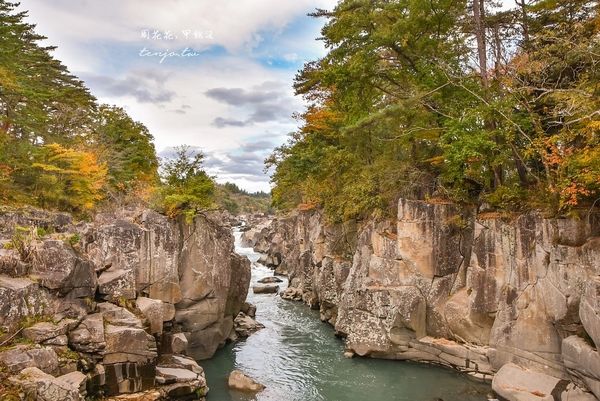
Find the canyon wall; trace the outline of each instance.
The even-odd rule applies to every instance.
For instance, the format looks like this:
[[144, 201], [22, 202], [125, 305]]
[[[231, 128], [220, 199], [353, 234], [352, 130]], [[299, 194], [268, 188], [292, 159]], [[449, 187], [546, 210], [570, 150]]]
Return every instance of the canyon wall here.
[[319, 211], [300, 212], [245, 233], [245, 242], [268, 255], [263, 260], [278, 272], [289, 276], [290, 286], [282, 297], [303, 301], [320, 311], [322, 319], [332, 324], [339, 335], [345, 337], [348, 350], [362, 356], [429, 362], [454, 368], [480, 378], [489, 379], [495, 376], [494, 390], [510, 400], [510, 391], [521, 391], [502, 384], [503, 376], [496, 373], [540, 372], [553, 383], [549, 391], [559, 394], [568, 388], [572, 397], [594, 398], [575, 388], [573, 383], [600, 396], [600, 279], [600, 217], [593, 214], [581, 219], [547, 219], [536, 213], [509, 218], [493, 213], [475, 214], [450, 204], [432, 204], [420, 201], [399, 200], [396, 221], [349, 222], [335, 225], [327, 224]]
[[0, 362], [12, 376], [9, 380], [33, 393], [36, 399], [52, 398], [56, 391], [63, 391], [62, 399], [77, 400], [86, 394], [110, 396], [126, 393], [147, 392], [146, 399], [202, 399], [207, 390], [203, 372], [194, 360], [210, 358], [234, 333], [234, 320], [245, 301], [250, 279], [250, 261], [235, 254], [232, 234], [229, 227], [223, 225], [223, 215], [200, 215], [190, 222], [170, 219], [151, 210], [132, 210], [98, 215], [93, 222], [75, 224], [68, 215], [28, 210], [24, 211], [4, 211], [0, 213], [0, 319], [3, 334]]

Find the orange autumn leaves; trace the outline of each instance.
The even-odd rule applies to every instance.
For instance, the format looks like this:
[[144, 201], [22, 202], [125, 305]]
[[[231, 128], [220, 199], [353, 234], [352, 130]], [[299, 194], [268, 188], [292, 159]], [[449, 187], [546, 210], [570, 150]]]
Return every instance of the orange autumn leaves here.
[[54, 207], [67, 207], [81, 211], [87, 211], [92, 209], [96, 203], [103, 199], [103, 189], [106, 183], [108, 170], [105, 163], [100, 163], [96, 155], [88, 151], [69, 148], [53, 143], [42, 147], [37, 157], [37, 161], [31, 165], [40, 171], [34, 189], [34, 194], [42, 205]]

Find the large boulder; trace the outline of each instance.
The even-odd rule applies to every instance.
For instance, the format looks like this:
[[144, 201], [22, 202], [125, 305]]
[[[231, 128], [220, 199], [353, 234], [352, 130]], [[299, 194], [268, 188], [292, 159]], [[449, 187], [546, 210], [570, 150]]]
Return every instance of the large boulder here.
[[492, 384], [493, 390], [500, 396], [508, 401], [594, 401], [595, 399], [591, 394], [586, 393], [575, 387], [567, 381], [541, 373], [521, 368], [513, 364], [505, 364], [497, 373], [494, 377]]
[[36, 368], [48, 374], [55, 375], [59, 373], [59, 361], [56, 353], [51, 347], [32, 347], [23, 345], [19, 345], [10, 349], [0, 352], [0, 363], [6, 367], [13, 374], [18, 373], [27, 368]]
[[35, 282], [27, 278], [14, 278], [3, 275], [0, 275], [0, 327], [7, 332], [12, 331], [25, 318], [29, 316], [50, 315], [53, 309], [51, 299], [48, 293]]
[[10, 380], [21, 388], [27, 399], [33, 399], [39, 401], [81, 401], [82, 397], [79, 391], [78, 383], [73, 381], [73, 375], [56, 378], [34, 367], [22, 369], [19, 375], [11, 378]]
[[253, 286], [253, 292], [256, 294], [275, 294], [279, 292], [280, 288], [278, 285], [274, 285], [271, 284], [267, 285], [261, 285]]
[[102, 351], [106, 346], [104, 324], [103, 313], [95, 313], [85, 317], [79, 325], [73, 330], [68, 333], [69, 345], [75, 350], [88, 353], [93, 353]]
[[204, 396], [209, 390], [207, 386], [203, 370], [193, 359], [179, 355], [163, 356], [156, 369], [156, 383], [161, 385], [160, 389], [162, 393], [166, 395], [166, 399], [188, 399], [194, 397], [190, 399], [197, 399]]
[[115, 267], [111, 267], [99, 274], [98, 281], [98, 293], [108, 300], [113, 301], [117, 301], [121, 299], [131, 300], [136, 298], [136, 294], [134, 287], [134, 280], [133, 271], [131, 270]]
[[573, 374], [580, 380], [600, 399], [600, 353], [583, 339], [583, 338], [576, 336], [571, 336], [563, 340], [562, 345], [562, 354], [565, 365], [569, 370]]
[[17, 277], [26, 275], [29, 269], [29, 264], [23, 261], [21, 256], [17, 250], [10, 247], [5, 247], [11, 243], [8, 241], [4, 242], [0, 240], [0, 274], [7, 275], [13, 277]]
[[148, 363], [153, 361], [157, 355], [156, 343], [155, 338], [147, 333], [144, 329], [134, 327], [118, 326], [107, 324], [105, 331], [106, 346], [103, 352], [103, 364], [109, 364], [130, 362], [143, 363]]
[[249, 377], [242, 372], [238, 370], [233, 370], [230, 374], [228, 378], [228, 384], [229, 388], [235, 390], [245, 392], [249, 392], [254, 393], [259, 392], [265, 389], [265, 386], [257, 382], [253, 379]]
[[265, 327], [264, 325], [258, 322], [253, 318], [249, 316], [242, 312], [241, 311], [234, 320], [234, 326], [236, 334], [240, 337], [244, 338], [248, 337], [253, 333]]
[[62, 319], [59, 323], [49, 322], [40, 322], [26, 328], [22, 332], [23, 336], [35, 343], [42, 343], [65, 335], [69, 329], [73, 328], [77, 323], [77, 321], [70, 319]]
[[81, 372], [77, 371], [71, 372], [58, 377], [58, 380], [69, 385], [73, 388], [77, 389], [80, 395], [84, 398], [87, 394], [87, 376]]
[[97, 308], [98, 312], [102, 314], [103, 318], [106, 322], [116, 326], [122, 326], [138, 328], [142, 328], [142, 323], [139, 317], [138, 317], [133, 313], [125, 308], [118, 306], [108, 302], [98, 303]]
[[57, 290], [60, 294], [75, 298], [93, 297], [95, 293], [97, 282], [97, 278], [94, 265], [90, 260], [77, 254], [69, 244], [62, 240], [49, 239], [36, 243], [34, 249], [35, 256], [33, 260], [29, 275], [43, 286], [52, 290]]
[[163, 322], [171, 320], [174, 316], [170, 315], [167, 305], [160, 300], [143, 297], [138, 297], [136, 300], [136, 306], [141, 312], [150, 324], [150, 330], [152, 334], [162, 334], [163, 330]]

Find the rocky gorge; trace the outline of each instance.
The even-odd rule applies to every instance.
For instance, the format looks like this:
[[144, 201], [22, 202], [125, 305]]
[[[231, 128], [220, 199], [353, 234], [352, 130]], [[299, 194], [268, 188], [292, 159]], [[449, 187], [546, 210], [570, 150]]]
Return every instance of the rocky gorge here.
[[211, 357], [225, 342], [239, 336], [248, 335], [251, 318], [240, 311], [251, 309], [245, 302], [250, 280], [250, 262], [234, 253], [233, 240], [227, 218], [217, 213], [197, 216], [191, 221], [169, 218], [150, 210], [135, 209], [99, 214], [91, 222], [75, 222], [70, 215], [32, 209], [0, 211], [0, 344], [1, 388], [4, 399], [68, 400], [73, 401], [89, 397], [150, 400], [203, 399], [208, 389], [203, 370], [196, 361]]
[[400, 199], [396, 218], [328, 224], [321, 211], [314, 209], [259, 223], [243, 234], [244, 244], [264, 253], [261, 261], [289, 279], [289, 288], [284, 290], [282, 297], [303, 302], [320, 311], [320, 318], [334, 326], [337, 335], [344, 338], [348, 354], [378, 358], [417, 361], [447, 366], [482, 380], [492, 380], [493, 388], [500, 397], [511, 400], [594, 400], [600, 397], [600, 217], [589, 213], [579, 219], [544, 218], [539, 212], [513, 216], [493, 212], [479, 213], [451, 204]]

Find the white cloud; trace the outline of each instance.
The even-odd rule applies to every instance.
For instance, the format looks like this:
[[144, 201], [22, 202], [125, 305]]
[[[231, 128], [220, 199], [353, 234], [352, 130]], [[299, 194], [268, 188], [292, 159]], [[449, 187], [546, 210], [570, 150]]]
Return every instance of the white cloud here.
[[[216, 166], [212, 169], [219, 181], [232, 180], [248, 190], [269, 190], [268, 178], [260, 170], [260, 163], [269, 150], [285, 141], [285, 136], [297, 126], [290, 114], [303, 108], [301, 101], [293, 96], [292, 84], [294, 69], [269, 68], [266, 54], [293, 63], [323, 52], [322, 45], [314, 40], [318, 34], [314, 27], [291, 34], [285, 30], [290, 24], [316, 8], [333, 8], [336, 0], [101, 0], [22, 0], [21, 9], [30, 10], [30, 22], [37, 24], [36, 30], [49, 38], [47, 43], [59, 46], [55, 54], [71, 71], [85, 80], [100, 101], [124, 107], [133, 117], [146, 125], [154, 136], [157, 150], [182, 144], [198, 146], [230, 166]], [[177, 50], [188, 45], [203, 51], [216, 44], [226, 51], [209, 53], [193, 60], [168, 60], [161, 64], [155, 59], [138, 57], [137, 53], [144, 45], [167, 48], [176, 44]], [[143, 29], [172, 30], [181, 37], [176, 42], [147, 40], [141, 37]], [[263, 152], [255, 152], [252, 160], [240, 160], [240, 149], [262, 140]], [[193, 30], [212, 34], [213, 40], [193, 38]], [[273, 49], [259, 49], [260, 44], [274, 42]], [[243, 94], [236, 105], [234, 99], [226, 95]], [[183, 30], [191, 30], [188, 41], [183, 39]], [[207, 96], [207, 91], [220, 89], [216, 96]]]
[[[314, 8], [330, 8], [336, 3], [331, 0], [218, 0], [113, 0], [91, 1], [67, 0], [22, 0], [22, 8], [29, 10], [32, 17], [40, 22], [40, 29], [48, 35], [54, 43], [76, 42], [83, 43], [100, 40], [135, 43], [140, 42], [142, 29], [169, 30], [177, 34], [184, 43], [198, 46], [216, 44], [235, 52], [253, 47], [262, 40], [263, 31], [280, 31], [294, 18]], [[213, 40], [196, 40], [191, 34], [188, 41], [184, 40], [183, 30], [203, 32], [212, 32]], [[168, 42], [156, 42], [168, 47]]]

